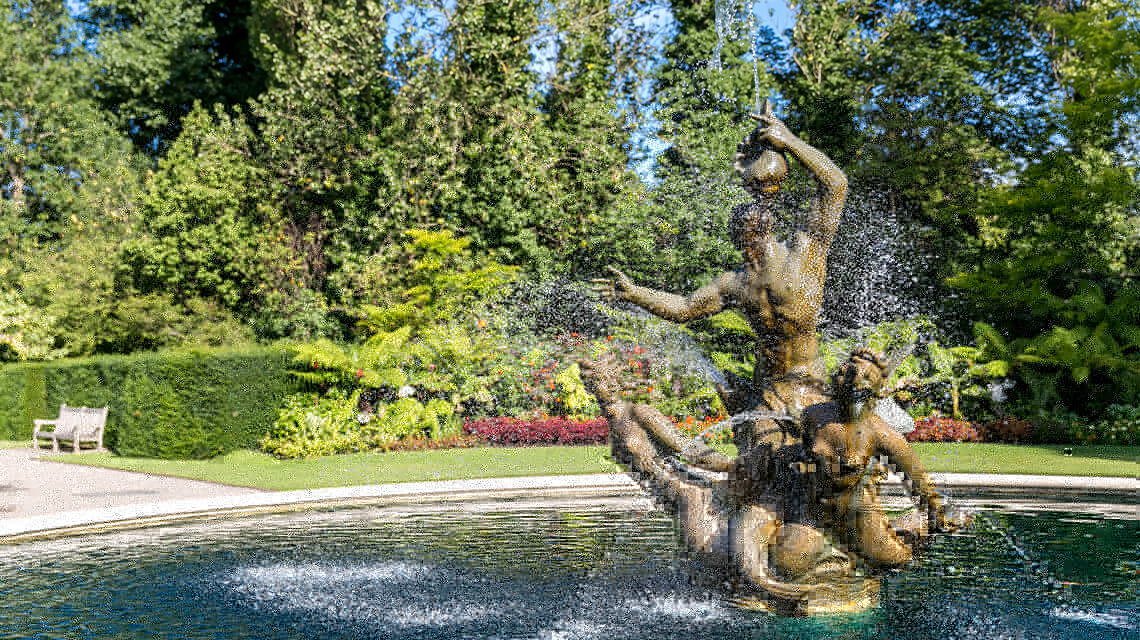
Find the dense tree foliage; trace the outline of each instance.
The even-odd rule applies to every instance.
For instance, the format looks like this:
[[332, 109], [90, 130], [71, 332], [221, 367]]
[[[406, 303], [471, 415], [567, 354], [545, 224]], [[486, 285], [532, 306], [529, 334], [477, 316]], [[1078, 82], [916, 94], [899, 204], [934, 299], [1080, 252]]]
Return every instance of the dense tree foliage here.
[[985, 225], [973, 244], [971, 267], [963, 269], [952, 281], [984, 306], [988, 320], [1018, 340], [1008, 346], [1023, 368], [1038, 405], [1063, 401], [1066, 406], [1084, 408], [1089, 401], [1102, 406], [1140, 394], [1140, 289], [1135, 280], [1140, 262], [1140, 188], [1136, 173], [1136, 158], [1126, 156], [1127, 143], [1139, 133], [1135, 116], [1140, 99], [1140, 12], [1132, 3], [1098, 0], [1042, 8], [1038, 14], [1051, 56], [1056, 93], [1051, 105], [1049, 138], [1027, 154], [1028, 165], [1012, 180], [987, 192], [976, 212]]
[[0, 49], [6, 52], [0, 83], [0, 277], [8, 287], [30, 260], [27, 252], [62, 242], [72, 229], [110, 224], [127, 218], [138, 193], [137, 163], [124, 136], [114, 129], [110, 115], [100, 109], [92, 90], [93, 57], [73, 37], [74, 26], [60, 2], [17, 2], [0, 6]]
[[153, 154], [165, 149], [177, 136], [195, 100], [209, 104], [238, 105], [262, 92], [265, 74], [252, 54], [249, 25], [252, 7], [249, 0], [216, 0], [205, 3], [191, 0], [134, 0], [125, 3], [112, 0], [88, 0], [78, 21], [96, 54], [92, 67], [97, 99], [140, 147]]
[[[0, 79], [0, 280], [4, 289], [4, 357], [30, 358], [282, 338], [356, 341], [365, 310], [409, 303], [398, 296], [428, 276], [403, 246], [410, 231], [463, 244], [464, 274], [494, 263], [520, 268], [531, 278], [587, 279], [613, 262], [645, 283], [687, 291], [739, 260], [724, 231], [731, 209], [744, 200], [730, 162], [760, 98], [772, 98], [793, 129], [845, 167], [856, 192], [874, 192], [918, 252], [934, 256], [927, 280], [949, 280], [973, 306], [959, 325], [979, 319], [994, 330], [976, 349], [1023, 381], [1036, 405], [1096, 411], [1117, 389], [1139, 404], [1137, 165], [1140, 113], [1140, 17], [1133, 3], [1116, 0], [794, 0], [792, 28], [776, 34], [754, 1], [541, 0], [355, 0], [143, 0], [139, 2], [18, 0], [0, 3], [0, 49], [7, 53]], [[786, 197], [793, 215], [813, 188], [800, 171]], [[640, 173], [632, 169], [648, 141], [664, 150]]]

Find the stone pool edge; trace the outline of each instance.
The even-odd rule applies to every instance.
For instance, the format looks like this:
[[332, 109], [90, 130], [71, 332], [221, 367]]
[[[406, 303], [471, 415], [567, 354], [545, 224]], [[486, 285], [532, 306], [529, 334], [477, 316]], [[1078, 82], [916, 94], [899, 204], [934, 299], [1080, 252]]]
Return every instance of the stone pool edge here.
[[[638, 484], [626, 473], [566, 476], [540, 476], [404, 483], [272, 492], [246, 495], [188, 499], [86, 510], [0, 520], [0, 544], [41, 538], [146, 526], [187, 519], [278, 512], [364, 504], [382, 505], [418, 502], [458, 502], [493, 499], [505, 500], [524, 498], [595, 498], [645, 495]], [[933, 473], [933, 480], [940, 489], [974, 494], [1004, 496], [1035, 496], [1044, 493], [1076, 499], [1097, 498], [1140, 500], [1140, 478], [941, 473]]]

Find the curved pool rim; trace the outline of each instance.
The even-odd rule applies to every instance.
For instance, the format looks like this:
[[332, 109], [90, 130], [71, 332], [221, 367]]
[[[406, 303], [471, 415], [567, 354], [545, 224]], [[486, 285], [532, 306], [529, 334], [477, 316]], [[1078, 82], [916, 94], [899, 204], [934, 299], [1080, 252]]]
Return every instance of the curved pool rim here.
[[[639, 498], [653, 500], [627, 473], [558, 476], [536, 476], [368, 485], [178, 500], [6, 519], [0, 519], [0, 545], [37, 539], [151, 526], [179, 521], [372, 505], [471, 503], [546, 500], [561, 501], [613, 498]], [[940, 473], [933, 473], [932, 478], [940, 490], [965, 507], [999, 504], [1006, 509], [1084, 511], [1140, 520], [1140, 478]], [[898, 477], [885, 482], [886, 494], [902, 490]], [[883, 503], [890, 508], [892, 498], [886, 497]]]

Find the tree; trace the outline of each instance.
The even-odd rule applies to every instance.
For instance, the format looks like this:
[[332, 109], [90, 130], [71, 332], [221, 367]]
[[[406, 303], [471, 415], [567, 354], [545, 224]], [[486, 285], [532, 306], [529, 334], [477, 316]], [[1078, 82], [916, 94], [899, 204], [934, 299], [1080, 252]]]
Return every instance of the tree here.
[[[345, 274], [359, 272], [364, 260], [382, 247], [403, 229], [387, 200], [392, 187], [373, 157], [391, 144], [386, 138], [395, 92], [385, 26], [394, 8], [386, 3], [366, 2], [344, 7], [313, 2], [279, 3], [258, 3], [255, 15], [260, 46], [258, 56], [269, 71], [269, 89], [251, 105], [257, 129], [256, 163], [266, 168], [267, 200], [280, 216], [281, 230], [296, 259], [288, 278], [288, 298], [304, 299], [310, 323], [329, 315], [327, 300], [341, 306], [351, 302], [351, 288], [355, 286]], [[274, 25], [286, 25], [283, 30], [264, 31]], [[272, 332], [288, 329], [283, 325]]]
[[61, 357], [65, 352], [55, 348], [55, 318], [43, 313], [27, 304], [16, 291], [2, 291], [0, 295], [0, 362], [20, 360], [46, 360]]
[[547, 222], [548, 234], [544, 240], [556, 250], [556, 271], [583, 274], [599, 270], [601, 260], [614, 246], [614, 238], [629, 234], [634, 228], [620, 218], [621, 204], [640, 190], [636, 175], [629, 169], [628, 132], [623, 119], [626, 110], [619, 105], [622, 79], [630, 77], [637, 59], [646, 53], [638, 43], [643, 35], [636, 27], [636, 7], [623, 7], [601, 0], [589, 0], [560, 6], [555, 17], [558, 48], [553, 72], [544, 79], [550, 84], [543, 106], [555, 156], [549, 175], [560, 188], [554, 204], [558, 219]]
[[141, 228], [121, 249], [126, 281], [117, 286], [143, 294], [170, 293], [179, 304], [201, 297], [256, 323], [266, 338], [281, 335], [268, 330], [266, 323], [277, 324], [272, 318], [285, 315], [295, 321], [294, 336], [323, 331], [322, 325], [310, 326], [289, 309], [298, 302], [296, 276], [300, 263], [290, 249], [278, 215], [265, 198], [265, 171], [254, 156], [255, 137], [243, 118], [217, 105], [212, 113], [198, 105], [184, 121], [183, 131], [160, 163], [158, 171], [149, 182], [140, 207]]
[[477, 247], [510, 264], [527, 264], [539, 270], [548, 270], [561, 252], [565, 230], [560, 219], [558, 183], [551, 178], [558, 157], [535, 91], [536, 74], [531, 68], [530, 42], [538, 30], [538, 3], [532, 0], [488, 1], [459, 3], [452, 12], [443, 4], [426, 8], [440, 17], [438, 41], [446, 44], [437, 58], [426, 52], [404, 63], [402, 76], [406, 79], [397, 96], [391, 126], [392, 146], [377, 153], [376, 163], [384, 168], [388, 202], [395, 217], [412, 226], [442, 224], [469, 236]]
[[798, 19], [792, 33], [791, 67], [780, 77], [793, 112], [792, 123], [802, 127], [812, 143], [831, 152], [857, 185], [889, 192], [897, 202], [895, 209], [912, 209], [925, 223], [934, 222], [956, 235], [973, 228], [970, 212], [980, 193], [1007, 165], [1008, 153], [1001, 151], [1021, 122], [1013, 123], [1012, 106], [999, 104], [998, 91], [1008, 86], [1006, 65], [1024, 60], [1029, 53], [1014, 46], [994, 47], [994, 39], [1009, 45], [1016, 31], [997, 32], [993, 25], [1000, 19], [1017, 18], [1019, 3], [915, 2], [885, 3], [874, 0], [829, 0], [795, 4]]
[[[675, 33], [664, 49], [664, 61], [655, 75], [654, 97], [660, 106], [655, 115], [661, 121], [657, 137], [670, 146], [656, 159], [656, 184], [622, 203], [622, 218], [630, 220], [638, 231], [616, 252], [630, 276], [667, 289], [691, 289], [728, 264], [739, 263], [739, 255], [728, 240], [727, 221], [734, 207], [746, 197], [730, 164], [740, 139], [756, 124], [747, 117], [756, 107], [757, 91], [763, 97], [774, 91], [773, 78], [753, 54], [771, 59], [774, 37], [770, 30], [733, 27], [725, 34], [725, 19], [716, 17], [716, 2], [672, 3]], [[750, 25], [745, 9], [734, 5], [735, 12], [726, 21], [734, 25]]]
[[49, 324], [51, 344], [67, 356], [81, 356], [96, 353], [119, 353], [187, 345], [221, 345], [240, 344], [252, 340], [249, 329], [217, 302], [185, 294], [176, 295], [166, 290], [141, 293], [121, 280], [121, 253], [125, 238], [130, 238], [137, 232], [133, 222], [78, 230], [70, 234], [66, 247], [44, 247], [28, 253], [28, 267], [19, 280], [24, 298], [40, 317], [55, 319]]
[[[1140, 194], [1134, 164], [1121, 155], [1125, 141], [1136, 135], [1137, 110], [1140, 106], [1140, 14], [1133, 5], [1112, 0], [1094, 0], [1043, 8], [1037, 17], [1049, 44], [1047, 48], [1060, 101], [1054, 104], [1051, 135], [1028, 159], [1030, 163], [1013, 183], [999, 186], [987, 193], [978, 216], [985, 223], [966, 266], [950, 282], [975, 300], [1012, 340], [1027, 339], [1021, 346], [1039, 368], [1068, 372], [1079, 387], [1061, 398], [1070, 407], [1090, 412], [1105, 401], [1096, 388], [1119, 382], [1118, 387], [1130, 389], [1136, 403], [1136, 384], [1123, 385], [1122, 372], [1140, 367], [1140, 320], [1135, 309], [1134, 267], [1140, 246], [1140, 216], [1136, 215]], [[1082, 349], [1088, 357], [1074, 358], [1072, 349]]]
[[184, 119], [195, 102], [236, 106], [261, 93], [265, 86], [265, 73], [251, 52], [251, 0], [211, 0], [203, 3], [186, 0], [138, 0], [131, 2], [89, 0], [79, 18], [97, 54], [92, 67], [99, 103], [116, 117], [121, 130], [129, 134], [139, 148], [157, 156], [178, 137]]
[[61, 2], [8, 3], [0, 7], [0, 49], [8, 52], [0, 84], [0, 276], [12, 283], [27, 264], [23, 251], [50, 243], [60, 243], [71, 229], [109, 224], [127, 218], [137, 186], [138, 163], [125, 139], [117, 134], [92, 98], [90, 80], [91, 56], [72, 39], [73, 26]]

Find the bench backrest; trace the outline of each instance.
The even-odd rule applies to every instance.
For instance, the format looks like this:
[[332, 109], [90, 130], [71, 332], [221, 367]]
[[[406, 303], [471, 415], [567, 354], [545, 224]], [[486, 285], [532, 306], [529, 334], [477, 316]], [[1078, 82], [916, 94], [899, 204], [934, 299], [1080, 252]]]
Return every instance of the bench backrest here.
[[98, 408], [78, 407], [76, 417], [76, 435], [81, 437], [86, 436], [97, 436], [105, 425], [106, 418], [108, 411], [108, 407]]
[[59, 437], [66, 437], [72, 435], [75, 431], [78, 424], [80, 414], [77, 407], [71, 407], [61, 403], [59, 415], [51, 431]]
[[73, 437], [97, 436], [105, 425], [108, 408], [70, 407], [66, 405], [61, 405], [59, 418], [53, 432], [59, 437], [66, 439]]

